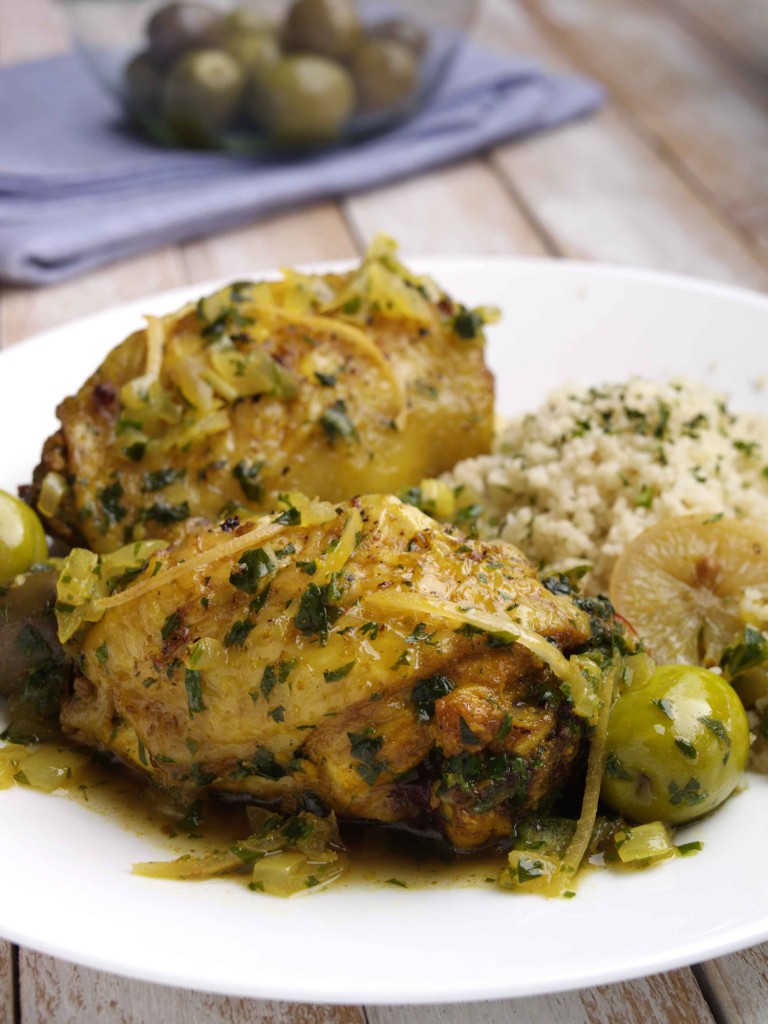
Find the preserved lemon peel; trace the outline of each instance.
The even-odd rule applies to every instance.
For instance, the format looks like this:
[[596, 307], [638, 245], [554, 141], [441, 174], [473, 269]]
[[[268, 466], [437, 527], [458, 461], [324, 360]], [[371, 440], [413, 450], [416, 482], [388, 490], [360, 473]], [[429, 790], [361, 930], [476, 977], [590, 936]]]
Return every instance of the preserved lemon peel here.
[[318, 584], [327, 583], [334, 574], [341, 571], [351, 557], [357, 545], [359, 535], [363, 528], [362, 516], [358, 510], [353, 508], [333, 549], [322, 559], [318, 561], [318, 569], [315, 579]]
[[347, 342], [374, 362], [379, 370], [385, 375], [392, 388], [396, 408], [392, 415], [395, 419], [405, 411], [406, 401], [404, 390], [393, 369], [381, 350], [365, 331], [355, 325], [330, 317], [317, 314], [306, 314], [292, 311], [276, 305], [261, 303], [244, 303], [246, 309], [253, 308], [259, 312], [281, 318], [304, 328], [309, 332], [333, 334]]
[[[256, 544], [268, 541], [287, 531], [311, 527], [330, 521], [336, 514], [333, 506], [324, 502], [315, 502], [302, 497], [302, 521], [292, 526], [273, 521], [272, 515], [244, 521], [253, 524], [253, 529], [190, 557], [182, 563], [163, 569], [161, 561], [152, 556], [143, 579], [137, 580], [124, 590], [109, 596], [103, 596], [103, 590], [99, 591], [98, 556], [84, 549], [72, 549], [61, 578], [68, 572], [82, 592], [75, 593], [71, 587], [59, 600], [69, 605], [75, 605], [82, 613], [73, 629], [62, 627], [62, 612], [57, 608], [60, 639], [64, 642], [71, 637], [83, 621], [97, 622], [106, 611], [136, 600], [176, 580], [231, 557]], [[135, 547], [127, 544], [126, 550]]]
[[[557, 647], [540, 634], [525, 626], [511, 621], [506, 614], [476, 609], [464, 610], [454, 603], [396, 591], [368, 594], [363, 601], [364, 605], [380, 612], [405, 613], [469, 625], [511, 643], [519, 643], [551, 668], [559, 680], [566, 683], [579, 694], [585, 691], [584, 676], [576, 659], [568, 660]], [[587, 700], [575, 704], [574, 709], [582, 717], [593, 718], [596, 707], [596, 700]], [[598, 667], [590, 662], [599, 673]]]
[[43, 478], [37, 503], [37, 509], [43, 516], [50, 517], [55, 515], [68, 489], [68, 485], [65, 478], [59, 473], [55, 471], [48, 471]]
[[[572, 838], [561, 859], [552, 854], [541, 855], [513, 849], [509, 854], [508, 867], [498, 879], [501, 887], [517, 889], [525, 885], [524, 891], [550, 897], [562, 896], [570, 891], [589, 846], [596, 820], [606, 751], [608, 720], [614, 691], [622, 668], [621, 659], [617, 659], [602, 673], [598, 698], [598, 711], [588, 757], [586, 777], [580, 815]], [[534, 868], [520, 868], [520, 861], [524, 857], [531, 861]]]
[[288, 819], [259, 808], [248, 808], [248, 818], [255, 832], [246, 838], [235, 841], [228, 849], [201, 856], [185, 855], [175, 860], [137, 863], [133, 865], [133, 874], [152, 878], [182, 880], [203, 880], [226, 875], [250, 873], [251, 879], [250, 888], [277, 896], [287, 897], [325, 888], [340, 877], [348, 865], [348, 857], [341, 843], [335, 814], [322, 819], [306, 811]]
[[714, 517], [687, 516], [663, 519], [629, 544], [616, 562], [610, 583], [610, 598], [617, 612], [629, 622], [659, 661], [710, 665], [717, 664], [723, 650], [744, 626], [747, 612], [742, 606], [746, 592], [768, 591], [768, 533], [748, 521]]
[[163, 319], [155, 316], [147, 316], [145, 376], [151, 379], [159, 378], [162, 367], [166, 337], [165, 323]]

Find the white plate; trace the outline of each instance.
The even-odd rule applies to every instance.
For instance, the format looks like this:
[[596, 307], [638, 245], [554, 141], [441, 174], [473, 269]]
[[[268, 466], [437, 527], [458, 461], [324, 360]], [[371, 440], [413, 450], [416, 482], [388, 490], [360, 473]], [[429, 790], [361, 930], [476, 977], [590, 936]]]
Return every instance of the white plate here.
[[[182, 987], [245, 996], [334, 1003], [404, 1003], [458, 1001], [529, 995], [620, 980], [709, 958], [768, 938], [768, 889], [765, 862], [768, 779], [750, 777], [749, 788], [710, 819], [688, 829], [685, 837], [705, 840], [703, 853], [637, 875], [594, 874], [583, 881], [576, 899], [558, 902], [479, 889], [340, 888], [289, 902], [255, 895], [228, 881], [186, 884], [133, 877], [129, 865], [159, 855], [151, 840], [133, 834], [76, 803], [20, 789], [0, 793], [0, 934], [25, 946], [111, 972]], [[702, 377], [731, 394], [736, 409], [768, 410], [758, 379], [767, 373], [768, 299], [742, 291], [652, 274], [575, 264], [506, 260], [428, 261], [422, 265], [466, 304], [495, 303], [504, 308], [504, 323], [491, 331], [490, 361], [497, 374], [500, 410], [533, 409], [552, 387], [572, 378], [595, 383], [639, 373], [654, 377], [681, 372]], [[112, 346], [140, 323], [140, 313], [166, 312], [209, 286], [198, 286], [138, 302], [46, 333], [0, 356], [0, 435], [4, 439], [0, 486], [7, 488], [28, 479], [45, 437], [55, 426], [54, 407], [61, 397], [77, 388]]]

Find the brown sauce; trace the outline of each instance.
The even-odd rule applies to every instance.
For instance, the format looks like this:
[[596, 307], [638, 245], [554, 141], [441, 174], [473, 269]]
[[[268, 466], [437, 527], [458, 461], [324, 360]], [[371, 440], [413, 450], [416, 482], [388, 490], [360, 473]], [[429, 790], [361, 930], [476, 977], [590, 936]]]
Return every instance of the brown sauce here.
[[[172, 860], [184, 855], [200, 856], [229, 848], [250, 831], [243, 803], [210, 798], [202, 803], [199, 822], [184, 821], [183, 807], [174, 804], [173, 800], [118, 764], [94, 764], [79, 785], [58, 791], [133, 834], [146, 839], [158, 849], [146, 853], [150, 860]], [[457, 856], [438, 843], [403, 830], [363, 824], [341, 822], [341, 834], [349, 853], [350, 866], [336, 885], [420, 889], [432, 887], [450, 888], [493, 887], [505, 863], [504, 853], [495, 852]], [[224, 876], [227, 880], [248, 882], [248, 874]]]

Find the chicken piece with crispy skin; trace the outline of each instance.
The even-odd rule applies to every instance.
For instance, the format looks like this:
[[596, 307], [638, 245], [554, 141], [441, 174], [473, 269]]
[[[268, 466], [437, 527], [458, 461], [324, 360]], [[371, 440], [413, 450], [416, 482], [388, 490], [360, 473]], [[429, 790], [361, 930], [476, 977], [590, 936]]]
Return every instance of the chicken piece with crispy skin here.
[[[459, 850], [477, 849], [509, 836], [517, 819], [548, 802], [572, 774], [586, 729], [560, 685], [573, 663], [564, 656], [590, 641], [590, 621], [568, 596], [549, 593], [519, 550], [505, 544], [473, 541], [390, 496], [371, 496], [336, 505], [298, 499], [281, 513], [242, 521], [233, 519], [151, 554], [144, 569], [96, 599], [82, 578], [72, 583], [77, 558], [62, 575], [59, 598], [66, 609], [89, 592], [91, 604], [78, 609], [80, 628], [70, 642], [78, 666], [74, 689], [60, 716], [65, 730], [79, 742], [109, 751], [165, 787], [179, 791], [242, 794], [291, 810], [325, 803], [341, 817], [401, 824], [442, 837]], [[104, 574], [91, 563], [87, 571], [103, 586]]]
[[79, 392], [59, 405], [60, 430], [47, 441], [26, 498], [42, 512], [49, 532], [99, 552], [113, 551], [125, 543], [150, 538], [173, 539], [196, 527], [195, 517], [216, 521], [240, 507], [257, 512], [274, 507], [279, 493], [295, 490], [333, 502], [367, 492], [395, 492], [450, 468], [456, 461], [491, 449], [494, 382], [484, 362], [483, 313], [459, 306], [427, 278], [414, 276], [396, 259], [393, 243], [379, 238], [359, 267], [345, 274], [307, 275], [287, 271], [282, 281], [234, 284], [169, 317], [155, 318], [113, 350]]

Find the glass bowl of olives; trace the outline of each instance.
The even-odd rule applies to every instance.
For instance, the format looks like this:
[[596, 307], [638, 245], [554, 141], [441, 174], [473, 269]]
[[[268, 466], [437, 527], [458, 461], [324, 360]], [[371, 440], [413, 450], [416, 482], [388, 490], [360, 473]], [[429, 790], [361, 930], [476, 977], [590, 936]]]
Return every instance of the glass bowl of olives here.
[[339, 144], [378, 133], [402, 121], [426, 103], [445, 76], [471, 23], [477, 0], [202, 0], [168, 3], [161, 0], [61, 0], [70, 18], [76, 45], [98, 79], [118, 98], [133, 123], [155, 141], [170, 146], [219, 149], [247, 153], [299, 150]]

